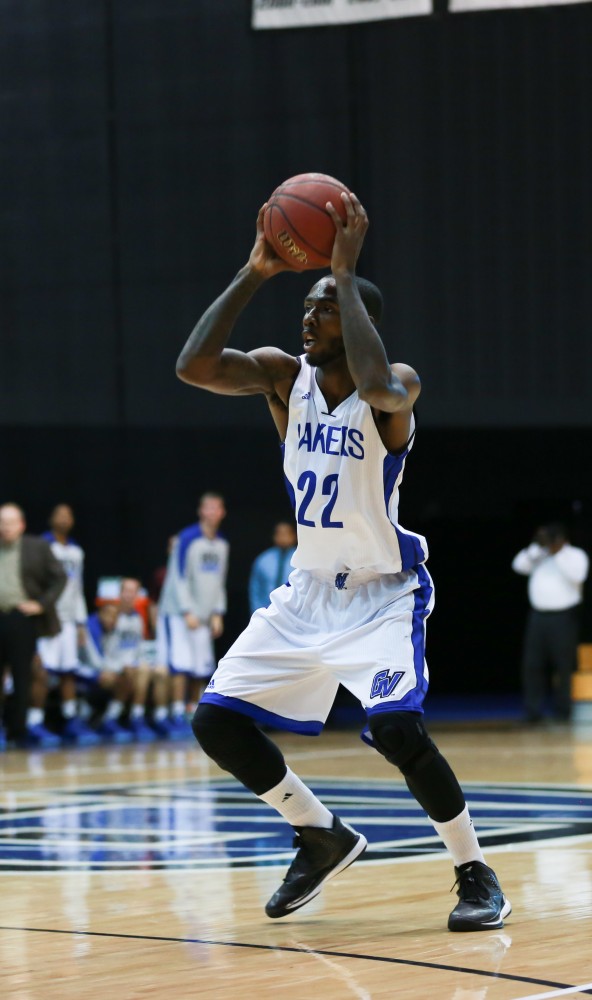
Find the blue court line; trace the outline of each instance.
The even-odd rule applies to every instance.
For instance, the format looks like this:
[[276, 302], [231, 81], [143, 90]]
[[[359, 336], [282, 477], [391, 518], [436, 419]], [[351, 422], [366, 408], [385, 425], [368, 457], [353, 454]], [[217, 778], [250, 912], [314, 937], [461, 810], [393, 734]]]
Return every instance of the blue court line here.
[[[284, 952], [316, 956], [317, 955], [361, 960], [416, 967], [474, 975], [544, 986], [565, 990], [575, 988], [569, 984], [505, 973], [461, 967], [443, 964], [395, 958], [304, 947], [225, 941], [202, 938], [184, 938], [149, 935], [26, 927], [0, 925], [0, 930], [82, 936], [168, 943], [192, 944]], [[592, 995], [592, 989], [581, 991], [586, 995]]]

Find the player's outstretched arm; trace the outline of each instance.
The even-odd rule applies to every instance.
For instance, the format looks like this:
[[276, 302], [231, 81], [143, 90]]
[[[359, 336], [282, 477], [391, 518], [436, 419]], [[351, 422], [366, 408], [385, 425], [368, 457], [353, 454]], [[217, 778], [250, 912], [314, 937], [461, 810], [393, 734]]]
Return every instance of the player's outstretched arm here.
[[333, 219], [336, 229], [331, 264], [332, 273], [335, 279], [340, 312], [342, 332], [349, 370], [356, 386], [359, 396], [375, 409], [387, 413], [410, 410], [413, 404], [407, 386], [409, 379], [402, 380], [397, 370], [390, 366], [383, 343], [361, 298], [355, 280], [356, 265], [369, 224], [367, 214], [355, 194], [341, 194], [346, 210], [346, 218], [344, 222], [329, 202], [326, 207]]
[[[266, 241], [263, 228], [263, 215], [266, 208], [264, 204], [258, 214], [256, 239], [248, 261], [225, 290], [202, 315], [188, 339], [177, 361], [176, 374], [185, 382], [220, 393], [243, 394], [272, 391], [280, 352], [273, 349], [262, 349], [248, 354], [225, 347], [238, 318], [257, 290], [266, 280], [283, 270], [291, 270], [290, 266], [281, 260]], [[267, 364], [270, 356], [274, 364]]]

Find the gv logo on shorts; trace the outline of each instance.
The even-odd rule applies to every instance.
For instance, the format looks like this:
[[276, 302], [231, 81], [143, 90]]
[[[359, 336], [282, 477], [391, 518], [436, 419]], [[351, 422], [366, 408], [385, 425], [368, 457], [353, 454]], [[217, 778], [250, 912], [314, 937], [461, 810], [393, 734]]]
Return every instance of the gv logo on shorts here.
[[373, 699], [377, 697], [386, 698], [392, 695], [403, 675], [402, 671], [393, 672], [392, 677], [389, 669], [383, 669], [375, 674], [372, 684], [370, 698]]

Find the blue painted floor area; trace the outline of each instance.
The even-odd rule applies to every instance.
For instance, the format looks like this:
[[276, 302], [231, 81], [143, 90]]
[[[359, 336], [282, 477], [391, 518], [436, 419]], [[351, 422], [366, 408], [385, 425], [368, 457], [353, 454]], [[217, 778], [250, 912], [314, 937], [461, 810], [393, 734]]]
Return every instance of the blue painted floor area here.
[[[232, 779], [224, 778], [204, 782], [183, 780], [88, 787], [76, 792], [56, 789], [44, 794], [44, 801], [19, 805], [0, 814], [0, 871], [188, 869], [285, 866], [293, 857], [293, 830], [281, 817]], [[592, 835], [592, 790], [469, 782], [465, 784], [466, 796], [481, 842], [486, 846]], [[370, 845], [361, 862], [392, 861], [444, 853], [444, 848], [424, 812], [401, 783], [372, 779], [311, 779], [311, 788], [333, 810], [365, 835]]]

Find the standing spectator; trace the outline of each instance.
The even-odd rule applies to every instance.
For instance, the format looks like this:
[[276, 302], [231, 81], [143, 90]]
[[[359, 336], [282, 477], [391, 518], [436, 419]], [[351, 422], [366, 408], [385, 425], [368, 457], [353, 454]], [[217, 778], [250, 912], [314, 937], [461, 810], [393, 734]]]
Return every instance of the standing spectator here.
[[55, 605], [66, 584], [66, 576], [47, 541], [25, 534], [26, 523], [22, 509], [16, 504], [8, 503], [0, 506], [0, 666], [11, 666], [14, 691], [14, 710], [11, 729], [13, 738], [31, 746], [51, 746], [60, 744], [60, 739], [43, 725], [43, 712], [41, 708], [27, 709], [30, 696], [32, 665], [37, 639], [42, 636], [52, 636], [59, 633], [60, 627]]
[[[171, 658], [171, 633], [168, 615], [166, 609], [176, 608], [178, 604], [176, 595], [177, 577], [175, 547], [178, 541], [177, 536], [172, 536], [168, 539], [167, 552], [168, 556], [166, 566], [154, 572], [151, 583], [150, 594], [152, 601], [150, 608], [150, 619], [155, 638], [155, 654], [156, 664], [165, 670], [169, 676], [172, 702], [169, 717], [159, 725], [168, 729], [168, 738], [174, 740], [185, 739], [192, 735], [185, 713], [185, 696], [186, 678], [184, 674], [178, 675], [172, 673]], [[180, 691], [180, 698], [174, 701], [176, 691]]]
[[583, 584], [588, 575], [589, 559], [585, 551], [570, 544], [565, 526], [558, 523], [539, 527], [531, 544], [516, 555], [512, 563], [513, 571], [528, 577], [528, 596], [531, 607], [525, 629], [522, 669], [523, 691], [527, 723], [537, 723], [542, 719], [544, 703], [547, 691], [546, 670], [550, 667], [554, 675], [554, 707], [556, 719], [567, 722], [571, 714], [571, 676], [576, 667], [578, 635], [578, 608], [582, 601]]
[[282, 520], [275, 523], [272, 536], [273, 546], [260, 553], [253, 563], [249, 579], [249, 600], [251, 614], [259, 608], [268, 607], [271, 592], [286, 582], [290, 572], [292, 557], [296, 549], [296, 530], [292, 521]]
[[213, 641], [223, 633], [223, 618], [227, 607], [226, 584], [229, 548], [228, 542], [219, 532], [219, 528], [226, 515], [225, 499], [216, 492], [206, 492], [200, 499], [197, 512], [199, 522], [182, 530], [179, 534], [170, 557], [158, 613], [164, 620], [169, 643], [168, 660], [172, 676], [172, 714], [175, 724], [189, 735], [190, 731], [184, 722], [189, 702], [196, 702], [215, 668]]
[[79, 673], [79, 648], [85, 644], [85, 627], [88, 615], [83, 586], [84, 551], [70, 536], [75, 523], [72, 508], [67, 504], [58, 504], [51, 513], [49, 523], [50, 530], [42, 536], [50, 543], [52, 551], [66, 573], [67, 584], [56, 605], [61, 630], [57, 636], [39, 639], [38, 650], [44, 670], [59, 678], [62, 714], [64, 721], [62, 735], [65, 740], [81, 745], [89, 745], [99, 742], [99, 738], [77, 711], [77, 677]]

